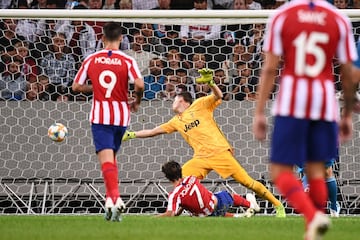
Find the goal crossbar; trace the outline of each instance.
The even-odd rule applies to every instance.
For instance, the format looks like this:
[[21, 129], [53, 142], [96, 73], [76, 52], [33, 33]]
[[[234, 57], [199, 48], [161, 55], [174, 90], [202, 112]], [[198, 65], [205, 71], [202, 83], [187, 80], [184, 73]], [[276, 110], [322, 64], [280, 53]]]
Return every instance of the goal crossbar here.
[[[139, 22], [144, 21], [162, 23], [168, 23], [170, 18], [173, 24], [189, 24], [193, 23], [192, 19], [196, 19], [199, 24], [203, 23], [210, 24], [236, 24], [240, 23], [244, 24], [249, 22], [253, 23], [257, 21], [263, 22], [277, 10], [263, 10], [259, 11], [249, 10], [195, 10], [197, 11], [189, 10], [91, 10], [87, 11], [81, 10], [53, 9], [49, 10], [45, 9], [3, 9], [0, 13], [0, 18], [16, 18], [21, 19], [25, 18], [48, 19], [67, 19], [98, 20], [129, 21], [129, 19], [135, 19]], [[341, 12], [352, 18], [360, 19], [359, 10], [355, 9], [347, 9], [345, 10], [341, 10]]]

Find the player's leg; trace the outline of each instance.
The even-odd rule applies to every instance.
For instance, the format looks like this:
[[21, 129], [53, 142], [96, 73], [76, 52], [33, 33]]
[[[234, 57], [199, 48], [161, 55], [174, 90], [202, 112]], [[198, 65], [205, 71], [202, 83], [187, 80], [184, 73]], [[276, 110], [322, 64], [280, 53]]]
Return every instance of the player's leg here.
[[235, 179], [238, 182], [247, 188], [252, 190], [260, 197], [270, 202], [277, 208], [277, 212], [280, 212], [276, 215], [279, 217], [285, 217], [285, 211], [281, 202], [260, 182], [255, 180], [249, 176], [247, 172], [240, 166], [237, 166], [239, 167], [235, 167], [236, 171], [231, 177]]
[[105, 213], [105, 218], [106, 220], [110, 220], [112, 216], [112, 211], [115, 205], [115, 200], [119, 197], [118, 182], [118, 172], [116, 164], [114, 162], [114, 154], [112, 149], [103, 149], [105, 150], [101, 150], [97, 153], [99, 161], [101, 165], [101, 168], [106, 190]]
[[328, 197], [328, 191], [327, 186], [325, 180], [325, 163], [327, 159], [332, 159], [336, 157], [337, 153], [337, 149], [338, 127], [335, 122], [313, 121], [310, 126], [311, 135], [308, 139], [308, 160], [306, 164], [305, 171], [308, 179], [309, 187], [309, 194], [315, 206], [321, 211], [325, 210]]
[[249, 201], [240, 195], [235, 193], [232, 193], [231, 195], [234, 201], [233, 204], [234, 207], [243, 207], [250, 208], [251, 206], [251, 205], [250, 201]]
[[309, 190], [309, 188], [307, 178], [303, 167], [296, 166], [296, 174], [297, 172], [300, 176], [303, 187], [305, 192], [308, 192]]
[[325, 163], [326, 167], [326, 183], [328, 191], [328, 198], [330, 202], [330, 216], [335, 217], [339, 217], [340, 210], [340, 206], [338, 202], [337, 201], [337, 183], [335, 177], [333, 173], [332, 166], [334, 161], [330, 161]]
[[326, 206], [327, 196], [327, 189], [324, 178], [325, 178], [325, 166], [323, 162], [307, 162], [305, 170], [308, 178], [309, 184], [309, 191], [308, 193], [312, 202], [317, 210], [313, 218], [309, 221], [307, 225], [307, 229], [305, 235], [305, 239], [321, 239], [321, 236], [325, 234], [330, 225], [330, 221], [328, 217], [323, 213]]
[[309, 131], [313, 134], [310, 134], [307, 140], [308, 160], [306, 164], [305, 171], [308, 179], [309, 187], [309, 195], [312, 202], [317, 209], [316, 215], [307, 225], [306, 237], [311, 238], [320, 238], [330, 226], [330, 219], [325, 215], [323, 213], [325, 209], [328, 196], [328, 190], [325, 181], [325, 163], [326, 159], [331, 159], [337, 156], [337, 151], [338, 127], [336, 122], [312, 121], [309, 127]]
[[231, 204], [235, 207], [243, 207], [247, 208], [245, 212], [237, 214], [239, 213], [233, 214], [235, 213], [226, 212], [224, 216], [227, 217], [233, 217], [237, 218], [246, 217], [250, 217], [254, 216], [255, 213], [260, 211], [260, 208], [258, 204], [254, 195], [249, 193], [247, 195], [246, 193], [246, 198], [244, 198], [240, 195], [235, 193], [232, 193], [231, 195], [233, 199], [233, 204]]
[[275, 117], [271, 146], [271, 154], [270, 158], [271, 162], [270, 168], [271, 176], [280, 193], [285, 197], [291, 206], [295, 208], [298, 212], [303, 214], [306, 222], [309, 223], [314, 217], [317, 210], [307, 193], [304, 192], [301, 183], [295, 175], [293, 169], [294, 165], [302, 166], [306, 158], [307, 137], [308, 137], [307, 131], [309, 123], [306, 120], [296, 119], [285, 117]]
[[106, 125], [93, 124], [92, 129], [93, 137], [98, 159], [100, 163], [106, 190], [105, 215], [106, 220], [110, 220], [119, 221], [119, 209], [123, 209], [126, 207], [120, 197], [119, 191], [118, 180], [118, 169], [115, 157], [116, 153], [120, 146], [121, 137], [118, 132], [124, 134], [125, 128]]
[[[339, 214], [341, 209], [340, 205], [337, 201], [337, 183], [334, 175], [332, 169], [333, 163], [334, 165], [334, 160], [330, 160], [325, 163], [326, 170], [325, 175], [326, 182], [328, 193], [328, 199], [330, 202], [330, 216], [335, 217], [339, 217]], [[305, 192], [309, 192], [309, 185], [308, 183], [306, 174], [304, 173], [304, 169], [298, 167], [296, 171], [302, 175], [301, 179], [304, 189]]]
[[[114, 143], [114, 164], [116, 168], [116, 172], [118, 173], [118, 170], [116, 159], [116, 154], [120, 148], [122, 139], [125, 132], [126, 131], [126, 127], [116, 126], [112, 126], [112, 129], [113, 127], [115, 132]], [[114, 207], [112, 210], [112, 216], [111, 220], [114, 221], [120, 221], [122, 220], [121, 215], [125, 210], [126, 206], [121, 197], [119, 192], [118, 196], [114, 202]], [[119, 181], [117, 180], [117, 189], [119, 189]], [[118, 174], [117, 175], [117, 179], [118, 179]]]
[[[242, 206], [247, 208], [246, 212], [243, 215], [243, 216], [248, 217], [252, 217], [255, 213], [260, 211], [260, 207], [257, 202], [254, 194], [250, 193], [248, 193], [246, 194], [246, 198], [244, 198], [241, 196], [235, 193], [233, 193], [232, 196], [234, 200], [234, 202], [233, 206]], [[236, 218], [236, 215], [235, 216]]]
[[326, 208], [327, 196], [328, 196], [327, 191], [327, 187], [325, 181], [325, 166], [323, 162], [308, 162], [306, 165], [305, 169], [309, 184], [309, 195], [315, 207], [320, 211], [324, 212], [325, 208]]
[[101, 150], [97, 153], [99, 161], [100, 162], [104, 180], [106, 191], [106, 196], [107, 198], [111, 198], [113, 202], [115, 202], [117, 198], [118, 196], [119, 198], [118, 181], [118, 169], [116, 164], [114, 160], [114, 151], [111, 149], [104, 149], [102, 150]]
[[306, 174], [304, 174], [301, 179], [302, 184], [305, 192], [308, 192], [309, 190], [309, 186]]
[[243, 167], [239, 163], [233, 156], [231, 152], [226, 151], [220, 154], [215, 157], [207, 159], [211, 165], [212, 169], [216, 171], [221, 177], [226, 178], [230, 176], [238, 182], [247, 188], [253, 190], [258, 196], [271, 202], [274, 206], [278, 208], [277, 211], [277, 217], [285, 217], [285, 211], [281, 202], [277, 199], [275, 197], [264, 185], [250, 177]]

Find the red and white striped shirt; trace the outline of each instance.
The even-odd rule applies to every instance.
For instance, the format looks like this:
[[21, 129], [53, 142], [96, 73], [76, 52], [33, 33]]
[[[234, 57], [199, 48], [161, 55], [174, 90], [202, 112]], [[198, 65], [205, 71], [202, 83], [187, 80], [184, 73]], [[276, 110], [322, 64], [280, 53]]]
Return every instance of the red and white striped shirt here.
[[214, 210], [215, 198], [214, 194], [212, 193], [203, 186], [195, 176], [189, 176], [184, 178], [180, 184], [176, 186], [174, 190], [169, 194], [168, 201], [167, 211], [171, 211], [177, 214], [180, 207], [184, 209], [189, 211], [192, 215], [197, 216], [207, 216], [211, 214]]
[[130, 121], [130, 112], [128, 102], [128, 83], [134, 83], [135, 80], [142, 77], [136, 61], [131, 57], [120, 51], [101, 50], [88, 56], [84, 61], [76, 76], [74, 81], [79, 84], [84, 84], [88, 78], [93, 86], [93, 99], [92, 106], [89, 118], [92, 123], [99, 124], [121, 126], [128, 126]]
[[305, 0], [295, 0], [281, 7], [270, 19], [267, 27], [268, 31], [264, 40], [264, 51], [283, 57], [284, 66], [280, 81], [280, 89], [275, 101], [272, 111], [274, 115], [285, 116], [289, 116], [302, 119], [322, 120], [329, 121], [337, 121], [339, 117], [338, 106], [335, 96], [334, 81], [332, 61], [335, 56], [340, 63], [347, 63], [357, 59], [355, 48], [354, 40], [349, 19], [343, 15], [333, 6], [327, 2], [322, 0], [313, 0], [312, 2]]

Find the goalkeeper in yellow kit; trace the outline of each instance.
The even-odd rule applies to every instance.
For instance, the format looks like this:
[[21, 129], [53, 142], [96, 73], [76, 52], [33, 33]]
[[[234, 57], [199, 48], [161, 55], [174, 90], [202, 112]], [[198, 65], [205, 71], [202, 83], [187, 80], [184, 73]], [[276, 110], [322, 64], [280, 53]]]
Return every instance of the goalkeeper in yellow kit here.
[[245, 170], [233, 156], [233, 149], [218, 126], [214, 119], [213, 114], [216, 107], [221, 103], [223, 95], [221, 91], [213, 81], [213, 71], [209, 69], [202, 69], [198, 71], [202, 76], [195, 81], [198, 83], [205, 83], [209, 85], [212, 90], [212, 94], [208, 96], [202, 97], [193, 101], [190, 93], [184, 92], [177, 94], [172, 105], [173, 110], [176, 114], [171, 120], [157, 127], [151, 129], [134, 132], [128, 131], [124, 134], [123, 141], [135, 138], [145, 138], [178, 131], [186, 141], [194, 149], [194, 154], [193, 158], [185, 163], [182, 168], [183, 176], [195, 176], [200, 179], [205, 178], [208, 173], [213, 169], [224, 179], [230, 176], [247, 188], [252, 190], [259, 196], [271, 202], [275, 207], [277, 217], [286, 217], [285, 210], [282, 204], [264, 185], [250, 177]]

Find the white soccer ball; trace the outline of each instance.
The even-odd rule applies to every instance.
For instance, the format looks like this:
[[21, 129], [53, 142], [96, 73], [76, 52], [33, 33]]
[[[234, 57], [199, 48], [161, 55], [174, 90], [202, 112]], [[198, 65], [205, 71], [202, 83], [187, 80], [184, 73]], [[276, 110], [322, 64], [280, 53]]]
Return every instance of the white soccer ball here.
[[67, 136], [68, 132], [67, 127], [60, 123], [55, 123], [51, 125], [48, 130], [48, 137], [52, 140], [56, 142], [62, 142], [65, 138]]

